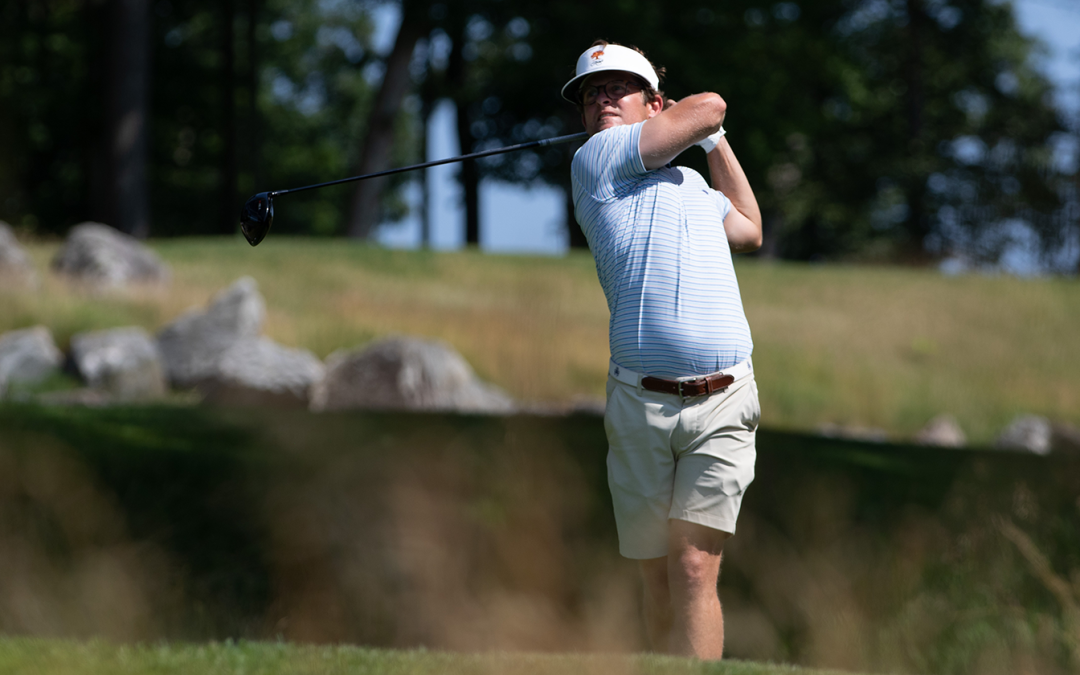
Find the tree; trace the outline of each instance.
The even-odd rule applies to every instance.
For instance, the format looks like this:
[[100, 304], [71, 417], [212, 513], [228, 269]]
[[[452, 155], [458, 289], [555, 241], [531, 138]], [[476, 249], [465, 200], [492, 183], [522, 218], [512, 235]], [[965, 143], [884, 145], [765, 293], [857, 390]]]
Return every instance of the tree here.
[[150, 233], [150, 217], [147, 179], [149, 122], [150, 40], [150, 15], [148, 3], [140, 0], [112, 0], [106, 4], [107, 68], [104, 126], [99, 157], [101, 165], [100, 182], [92, 192], [91, 216], [137, 237], [144, 238]]
[[94, 82], [95, 64], [96, 44], [99, 39], [97, 14], [79, 1], [51, 3], [0, 3], [0, 218], [20, 228], [37, 233], [54, 233], [86, 218], [89, 208], [92, 152], [86, 139], [98, 138], [104, 106], [101, 86]]
[[[1063, 128], [1047, 98], [1051, 85], [1029, 65], [1033, 44], [1020, 35], [1008, 4], [977, 0], [807, 0], [772, 3], [736, 0], [720, 6], [702, 1], [671, 7], [629, 0], [600, 8], [567, 2], [516, 3], [519, 16], [495, 27], [473, 66], [489, 74], [470, 109], [477, 146], [530, 139], [579, 129], [575, 111], [556, 96], [575, 57], [597, 37], [646, 47], [651, 60], [668, 67], [667, 92], [676, 99], [699, 90], [717, 90], [729, 101], [728, 134], [762, 203], [766, 224], [766, 251], [792, 259], [870, 257], [921, 262], [967, 247], [967, 255], [992, 260], [1000, 251], [995, 233], [1012, 218], [1035, 224], [1044, 240], [1065, 226], [1065, 178], [1053, 170], [1049, 142]], [[540, 181], [567, 187], [566, 157], [551, 153], [510, 156], [481, 163], [485, 175], [521, 182]], [[704, 160], [692, 149], [677, 160], [703, 170]], [[592, 26], [604, 26], [604, 35], [594, 35]], [[566, 68], [551, 67], [554, 58]]]
[[[417, 43], [427, 28], [426, 16], [414, 2], [403, 1], [400, 24], [392, 50], [385, 60], [382, 80], [367, 121], [367, 129], [355, 175], [363, 175], [389, 170], [394, 138], [394, 128], [403, 100], [411, 85], [410, 62]], [[378, 222], [382, 194], [389, 177], [359, 181], [354, 187], [346, 230], [349, 236], [355, 238], [367, 238]]]

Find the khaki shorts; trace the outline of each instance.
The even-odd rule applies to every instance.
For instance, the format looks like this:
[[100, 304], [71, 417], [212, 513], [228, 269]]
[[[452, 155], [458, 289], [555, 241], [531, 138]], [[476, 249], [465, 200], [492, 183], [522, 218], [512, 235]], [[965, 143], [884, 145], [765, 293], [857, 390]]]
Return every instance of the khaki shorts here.
[[679, 519], [734, 534], [743, 494], [754, 478], [755, 436], [761, 413], [752, 369], [727, 388], [708, 396], [683, 399], [676, 395], [651, 392], [608, 376], [605, 426], [609, 443], [608, 474], [622, 556], [634, 559], [651, 559], [668, 555], [668, 519]]

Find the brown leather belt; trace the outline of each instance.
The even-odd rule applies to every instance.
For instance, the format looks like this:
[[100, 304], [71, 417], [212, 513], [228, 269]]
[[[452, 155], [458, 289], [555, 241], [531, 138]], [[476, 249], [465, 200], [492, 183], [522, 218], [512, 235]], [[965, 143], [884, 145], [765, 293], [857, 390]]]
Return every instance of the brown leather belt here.
[[735, 376], [718, 372], [717, 374], [690, 380], [670, 380], [646, 376], [641, 378], [641, 385], [644, 389], [656, 392], [677, 395], [685, 398], [708, 395], [726, 388], [735, 381]]

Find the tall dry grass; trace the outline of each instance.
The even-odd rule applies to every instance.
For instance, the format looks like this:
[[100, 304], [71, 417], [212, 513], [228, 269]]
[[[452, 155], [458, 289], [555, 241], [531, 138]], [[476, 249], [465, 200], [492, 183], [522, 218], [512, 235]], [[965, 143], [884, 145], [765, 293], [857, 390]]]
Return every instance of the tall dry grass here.
[[[36, 292], [9, 288], [0, 291], [0, 331], [41, 323], [51, 327], [61, 344], [79, 331], [130, 324], [156, 330], [190, 307], [204, 306], [213, 293], [245, 274], [256, 278], [268, 304], [267, 335], [285, 344], [309, 348], [321, 357], [398, 332], [448, 340], [483, 376], [526, 402], [565, 402], [577, 397], [602, 398], [606, 371], [608, 311], [589, 254], [579, 251], [562, 258], [487, 255], [474, 251], [444, 252], [393, 251], [350, 242], [272, 237], [254, 250], [240, 239], [172, 240], [151, 243], [174, 270], [169, 287], [98, 295], [75, 289], [45, 272], [57, 243], [34, 243], [28, 246], [44, 278]], [[755, 363], [767, 427], [810, 430], [824, 423], [883, 428], [897, 438], [910, 437], [937, 413], [953, 413], [974, 443], [989, 443], [1016, 413], [1031, 412], [1080, 425], [1080, 284], [1071, 279], [1023, 279], [981, 276], [945, 277], [933, 271], [770, 263], [741, 258], [736, 265], [755, 342]]]

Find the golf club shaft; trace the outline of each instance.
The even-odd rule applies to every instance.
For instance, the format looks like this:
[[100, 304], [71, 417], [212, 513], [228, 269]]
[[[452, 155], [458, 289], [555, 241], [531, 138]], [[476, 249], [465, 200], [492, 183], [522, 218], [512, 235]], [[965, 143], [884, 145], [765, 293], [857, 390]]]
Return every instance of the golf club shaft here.
[[528, 142], [511, 146], [473, 153], [456, 157], [431, 161], [420, 164], [392, 169], [374, 173], [346, 178], [307, 186], [270, 192], [269, 197], [356, 181], [384, 176], [456, 162], [484, 157], [537, 147], [542, 147], [559, 144], [583, 138], [587, 136], [586, 132]]

